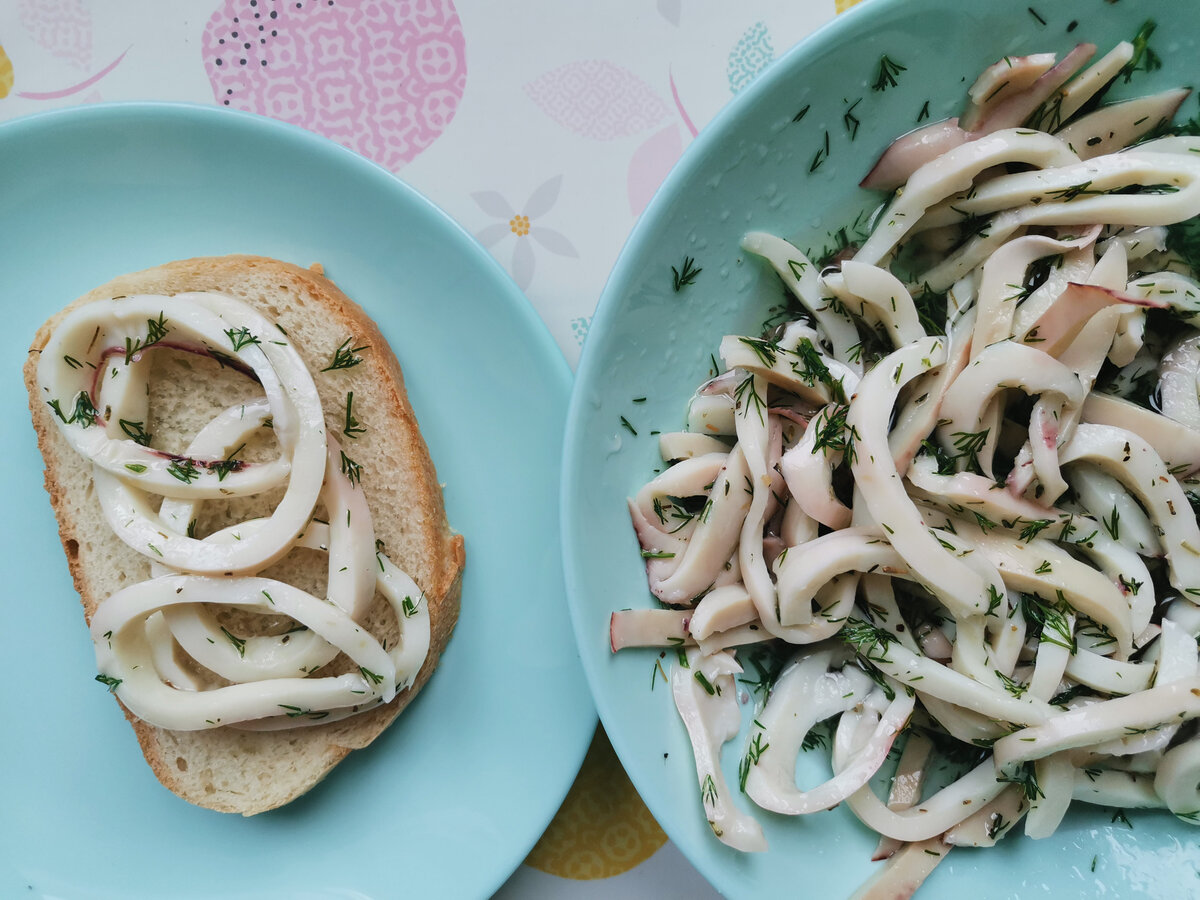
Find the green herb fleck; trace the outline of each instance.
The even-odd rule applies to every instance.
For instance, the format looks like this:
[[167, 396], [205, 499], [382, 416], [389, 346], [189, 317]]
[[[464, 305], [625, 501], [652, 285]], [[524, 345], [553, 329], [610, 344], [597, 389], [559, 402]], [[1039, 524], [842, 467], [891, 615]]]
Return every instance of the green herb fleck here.
[[230, 328], [224, 331], [231, 343], [232, 348], [235, 352], [240, 351], [248, 346], [261, 344], [260, 339], [252, 334], [247, 327], [243, 326], [237, 329]]
[[122, 679], [104, 674], [99, 674], [95, 676], [95, 680], [107, 686], [110, 693], [115, 693], [116, 688], [122, 683]]
[[355, 439], [366, 431], [365, 427], [362, 427], [352, 412], [353, 392], [348, 392], [346, 402], [345, 421], [343, 433], [347, 438]]
[[671, 269], [673, 290], [677, 293], [681, 291], [683, 287], [693, 284], [698, 275], [702, 272], [702, 268], [695, 267], [695, 259], [690, 256], [685, 256], [681, 265], [678, 269], [672, 265]]
[[896, 76], [901, 72], [906, 71], [906, 67], [883, 55], [880, 59], [877, 77], [872, 86], [873, 91], [880, 92], [897, 85]]
[[322, 372], [352, 368], [362, 362], [362, 358], [356, 355], [368, 349], [367, 345], [352, 348], [353, 338], [347, 338], [334, 352], [332, 361], [330, 365], [321, 370]]
[[153, 435], [146, 432], [142, 421], [132, 421], [123, 419], [119, 419], [119, 425], [122, 431], [131, 439], [137, 443], [144, 446], [149, 446]]
[[1132, 40], [1134, 54], [1118, 75], [1128, 84], [1134, 73], [1139, 71], [1148, 72], [1160, 69], [1162, 65], [1161, 59], [1155, 51], [1149, 47], [1149, 40], [1156, 28], [1156, 23], [1151, 20], [1146, 20], [1139, 29]]
[[240, 657], [244, 658], [245, 652], [245, 639], [240, 638], [233, 634], [222, 625], [221, 630], [224, 635], [234, 647]]
[[362, 469], [362, 465], [356, 462], [343, 451], [340, 454], [341, 472], [346, 476], [351, 485], [356, 485], [361, 483]]
[[1013, 783], [1021, 785], [1027, 800], [1033, 801], [1045, 796], [1037, 779], [1033, 762], [1024, 762], [1018, 768], [1012, 775], [997, 774], [997, 781]]
[[382, 676], [360, 665], [359, 670], [363, 677], [375, 685], [379, 685], [384, 680]]
[[177, 479], [185, 483], [190, 484], [199, 476], [200, 472], [191, 459], [184, 457], [171, 460], [167, 467], [167, 472]]

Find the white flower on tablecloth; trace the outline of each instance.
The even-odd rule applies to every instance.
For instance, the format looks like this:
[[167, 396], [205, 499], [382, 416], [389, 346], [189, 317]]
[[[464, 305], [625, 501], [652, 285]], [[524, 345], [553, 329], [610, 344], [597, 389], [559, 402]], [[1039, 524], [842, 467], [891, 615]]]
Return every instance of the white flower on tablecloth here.
[[506, 198], [497, 191], [473, 192], [472, 197], [483, 212], [500, 220], [478, 231], [475, 236], [483, 246], [490, 249], [512, 235], [515, 241], [509, 271], [519, 288], [524, 291], [532, 281], [536, 260], [533, 243], [558, 256], [577, 258], [579, 253], [569, 239], [560, 232], [538, 223], [556, 204], [563, 176], [557, 175], [547, 180], [534, 190], [520, 211], [515, 210]]

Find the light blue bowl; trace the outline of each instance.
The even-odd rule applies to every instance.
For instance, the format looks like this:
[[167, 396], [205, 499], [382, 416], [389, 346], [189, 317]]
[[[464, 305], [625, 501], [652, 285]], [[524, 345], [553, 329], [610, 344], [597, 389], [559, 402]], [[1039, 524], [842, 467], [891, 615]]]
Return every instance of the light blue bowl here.
[[[738, 248], [745, 231], [768, 230], [817, 250], [833, 244], [831, 233], [881, 201], [856, 185], [893, 136], [960, 112], [967, 88], [985, 66], [1005, 55], [1067, 50], [1078, 41], [1094, 42], [1102, 53], [1152, 17], [1160, 24], [1150, 43], [1163, 59], [1163, 70], [1135, 75], [1127, 94], [1195, 82], [1200, 5], [1186, 0], [1112, 4], [1095, 0], [1007, 3], [958, 0], [872, 0], [848, 12], [772, 66], [702, 133], [667, 180], [633, 232], [605, 289], [585, 346], [568, 415], [563, 478], [563, 540], [570, 603], [584, 664], [605, 729], [640, 794], [670, 837], [717, 889], [727, 896], [845, 898], [874, 871], [869, 859], [876, 840], [845, 808], [796, 820], [757, 811], [771, 846], [767, 854], [741, 855], [717, 842], [705, 821], [689, 745], [665, 682], [654, 680], [655, 651], [608, 651], [608, 616], [615, 608], [652, 606], [625, 503], [660, 465], [654, 431], [682, 428], [686, 401], [709, 370], [723, 334], [755, 334], [782, 292], [775, 277]], [[1190, 897], [1200, 896], [1200, 833], [1163, 812], [1129, 812], [1132, 828], [1112, 821], [1112, 810], [1079, 806], [1052, 838], [1034, 842], [1016, 833], [991, 850], [954, 850], [921, 890], [921, 897]], [[670, 271], [690, 255], [702, 270], [694, 283], [675, 292]], [[745, 740], [737, 737], [724, 752], [726, 778], [734, 787]], [[873, 90], [883, 55], [905, 67], [885, 90]], [[1194, 115], [1197, 102], [1188, 100], [1182, 116]]]
[[[6, 673], [0, 751], [0, 897], [127, 900], [218, 897], [242, 900], [383, 900], [396, 897], [479, 897], [491, 894], [523, 859], [564, 799], [596, 724], [564, 606], [557, 533], [557, 477], [570, 374], [561, 354], [519, 290], [485, 251], [437, 208], [390, 174], [331, 141], [267, 119], [213, 108], [163, 104], [119, 104], [47, 114], [0, 125], [0, 310], [4, 316], [0, 487], [7, 507], [0, 524], [5, 576], [0, 643]], [[36, 327], [68, 301], [119, 274], [187, 256], [259, 252], [304, 265], [316, 262], [375, 319], [404, 368], [408, 392], [443, 483], [449, 520], [467, 541], [461, 618], [437, 672], [408, 710], [369, 748], [354, 753], [309, 794], [283, 809], [246, 819], [192, 807], [157, 784], [116, 704], [96, 682], [94, 654], [53, 523], [20, 371]]]

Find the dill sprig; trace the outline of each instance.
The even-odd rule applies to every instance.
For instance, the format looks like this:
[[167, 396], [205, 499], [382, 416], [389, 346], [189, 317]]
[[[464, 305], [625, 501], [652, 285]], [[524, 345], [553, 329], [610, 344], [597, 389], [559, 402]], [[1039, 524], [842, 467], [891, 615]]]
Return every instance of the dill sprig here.
[[853, 114], [853, 110], [858, 106], [862, 98], [858, 98], [851, 104], [846, 109], [843, 116], [843, 122], [851, 141], [855, 139], [861, 121]]
[[137, 443], [144, 446], [149, 446], [153, 435], [146, 432], [142, 421], [135, 421], [119, 419], [119, 425], [124, 434]]
[[872, 86], [872, 90], [879, 92], [885, 91], [887, 88], [897, 86], [896, 75], [906, 70], [905, 66], [891, 59], [886, 54], [880, 58], [876, 79]]
[[746, 753], [739, 765], [739, 789], [744, 792], [751, 766], [757, 766], [763, 754], [770, 747], [769, 743], [763, 743], [763, 732], [757, 731], [747, 746]]
[[369, 349], [369, 344], [357, 347], [352, 347], [353, 337], [346, 339], [334, 352], [331, 364], [320, 371], [324, 372], [351, 368], [362, 362], [362, 357], [355, 355]]
[[1056, 602], [1049, 602], [1035, 594], [1021, 593], [1020, 598], [1022, 611], [1033, 632], [1037, 633], [1041, 642], [1047, 642], [1067, 649], [1072, 653], [1077, 652], [1077, 643], [1067, 617], [1075, 612], [1059, 590]]
[[747, 646], [739, 651], [739, 660], [745, 664], [744, 671], [754, 670], [755, 678], [741, 677], [736, 680], [750, 688], [761, 700], [765, 700], [789, 659], [789, 654], [772, 643]]
[[873, 663], [881, 662], [886, 663], [892, 662], [887, 655], [887, 647], [897, 640], [891, 633], [863, 619], [849, 618], [837, 635], [840, 639], [855, 649], [857, 653]]
[[209, 468], [217, 474], [219, 481], [223, 481], [227, 475], [241, 468], [243, 464], [241, 460], [237, 459], [236, 455], [246, 447], [244, 442], [230, 451], [224, 459], [211, 464]]
[[817, 151], [813, 158], [808, 171], [811, 173], [815, 172], [828, 159], [830, 152], [830, 141], [828, 129], [824, 132], [823, 145]]
[[856, 428], [847, 425], [848, 404], [839, 404], [831, 410], [827, 407], [821, 410], [809, 425], [816, 430], [812, 453], [831, 451], [843, 453], [846, 461], [852, 463], [856, 460], [855, 444], [859, 437]]
[[747, 337], [739, 337], [739, 342], [748, 347], [765, 368], [770, 368], [774, 366], [781, 351], [779, 345], [772, 341]]
[[353, 414], [352, 410], [353, 396], [353, 392], [348, 392], [347, 395], [345, 415], [345, 422], [343, 430], [343, 434], [348, 438], [355, 439], [366, 431], [365, 427], [361, 426], [359, 422]]
[[224, 635], [234, 647], [240, 657], [244, 658], [246, 641], [238, 637], [222, 626], [221, 630]]
[[251, 333], [247, 326], [243, 326], [237, 329], [225, 329], [224, 332], [230, 341], [233, 351], [238, 352], [248, 346], [261, 344], [260, 338]]
[[1045, 196], [1050, 199], [1068, 202], [1073, 200], [1080, 196], [1097, 195], [1108, 193], [1104, 190], [1091, 188], [1092, 181], [1088, 180], [1065, 188], [1045, 191]]
[[65, 424], [78, 424], [85, 429], [95, 423], [98, 413], [87, 391], [80, 391], [76, 397], [72, 412], [69, 418], [62, 410], [60, 401], [56, 400], [46, 401], [59, 419]]
[[199, 476], [200, 472], [191, 459], [184, 457], [171, 460], [167, 467], [167, 472], [177, 479], [185, 483], [190, 484]]
[[1028, 689], [1028, 685], [1019, 682], [996, 669], [994, 673], [1008, 692], [1019, 699]]
[[677, 293], [681, 291], [683, 287], [694, 283], [698, 275], [702, 272], [702, 268], [695, 267], [695, 259], [690, 256], [685, 256], [681, 265], [678, 269], [672, 265], [671, 269], [673, 290]]
[[831, 397], [839, 403], [846, 403], [846, 398], [842, 381], [833, 378], [820, 352], [809, 338], [802, 338], [795, 351], [798, 358], [791, 366], [793, 372], [808, 384], [814, 386], [818, 383], [824, 384], [829, 390]]
[[316, 711], [289, 704], [276, 704], [283, 709], [288, 718], [297, 718], [304, 717], [316, 720], [323, 719], [329, 715], [329, 711]]
[[986, 428], [978, 432], [956, 432], [952, 434], [954, 446], [957, 451], [956, 460], [965, 460], [965, 467], [978, 474], [982, 474], [981, 466], [978, 459], [978, 453], [982, 450], [986, 443], [990, 429]]
[[1137, 71], [1148, 72], [1160, 69], [1162, 65], [1161, 57], [1149, 46], [1149, 40], [1156, 29], [1156, 23], [1152, 20], [1147, 20], [1142, 25], [1131, 41], [1133, 48], [1133, 56], [1117, 75], [1127, 84]]
[[760, 396], [754, 386], [754, 376], [750, 375], [739, 384], [735, 391], [735, 408], [740, 411], [744, 409], [753, 408], [761, 421], [765, 421], [766, 402], [764, 397]]
[[1032, 801], [1044, 797], [1044, 793], [1039, 784], [1033, 762], [1026, 762], [1021, 764], [1012, 775], [997, 774], [996, 779], [998, 781], [1019, 784], [1023, 789], [1026, 799]]
[[1053, 523], [1051, 519], [1040, 519], [1027, 522], [1019, 534], [1019, 540], [1027, 543], [1031, 541], [1042, 531], [1048, 527]]
[[362, 465], [356, 462], [343, 451], [340, 452], [340, 458], [341, 471], [347, 478], [351, 485], [356, 485], [361, 482], [362, 470]]
[[169, 331], [164, 313], [160, 312], [158, 319], [147, 319], [147, 335], [145, 339], [125, 337], [125, 345], [124, 362], [127, 366], [138, 352], [156, 344], [164, 338]]
[[920, 324], [928, 335], [945, 335], [948, 316], [948, 292], [934, 292], [928, 284], [924, 284], [921, 292], [913, 297], [914, 304]]
[[116, 688], [122, 683], [122, 679], [104, 674], [97, 674], [94, 680], [107, 686], [110, 693], [115, 693]]

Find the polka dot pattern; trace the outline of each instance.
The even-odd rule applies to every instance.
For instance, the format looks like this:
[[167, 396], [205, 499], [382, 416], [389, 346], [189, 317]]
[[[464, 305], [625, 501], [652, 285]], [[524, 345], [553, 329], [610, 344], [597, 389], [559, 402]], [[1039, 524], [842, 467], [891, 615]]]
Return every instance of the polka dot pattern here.
[[202, 37], [202, 57], [218, 104], [270, 116], [325, 135], [395, 171], [432, 144], [453, 119], [467, 82], [465, 44], [459, 18], [450, 0], [226, 0], [209, 21]]

